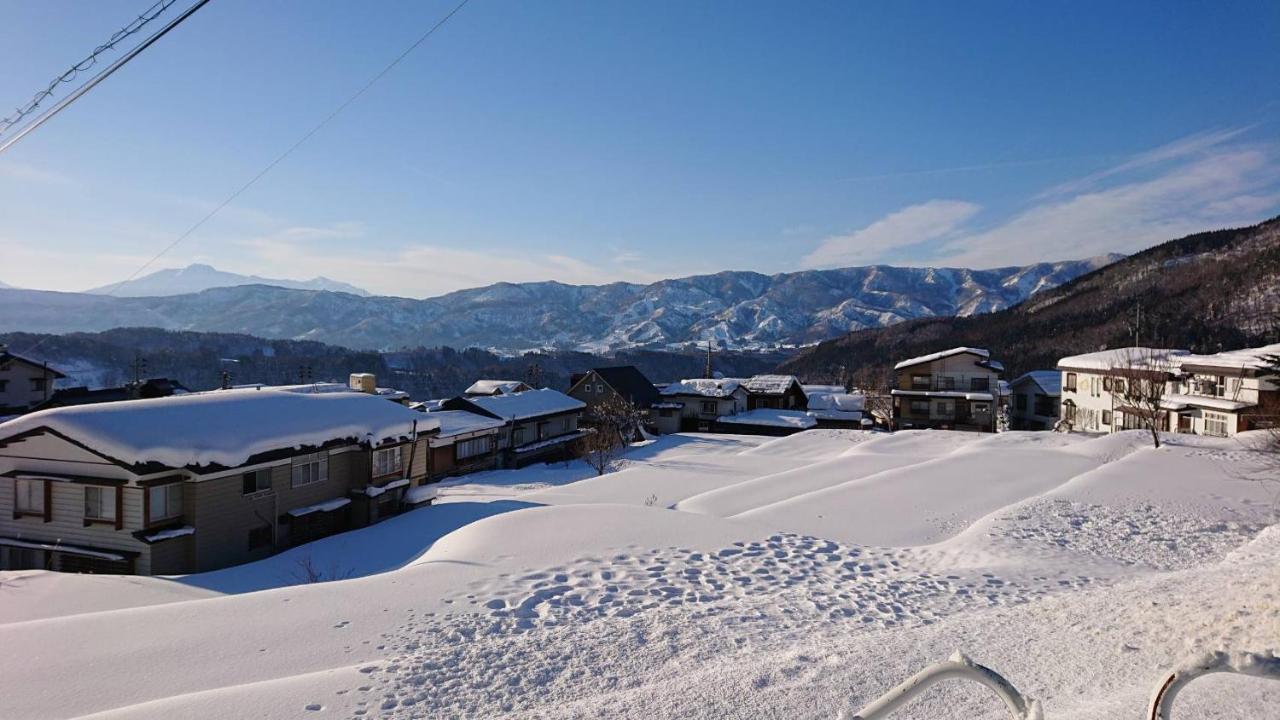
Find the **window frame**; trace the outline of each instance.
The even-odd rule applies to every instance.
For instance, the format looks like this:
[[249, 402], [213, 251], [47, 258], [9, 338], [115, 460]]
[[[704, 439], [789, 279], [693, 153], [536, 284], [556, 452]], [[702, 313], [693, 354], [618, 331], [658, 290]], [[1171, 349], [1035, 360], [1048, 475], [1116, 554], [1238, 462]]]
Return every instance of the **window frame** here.
[[[371, 456], [371, 470], [374, 478], [381, 478], [399, 474], [403, 472], [405, 465], [405, 444], [401, 443], [397, 445], [374, 449]], [[394, 452], [394, 462], [388, 466], [384, 463], [380, 463], [380, 458], [385, 458], [391, 455]]]
[[[261, 468], [256, 470], [248, 471], [241, 473], [242, 485], [242, 496], [257, 496], [267, 494], [273, 490], [272, 475], [270, 468]], [[250, 476], [254, 476], [254, 489], [246, 492], [247, 481]], [[266, 481], [265, 486], [260, 486], [258, 480], [265, 477]]]
[[1077, 392], [1078, 380], [1077, 373], [1073, 372], [1066, 372], [1063, 387], [1064, 391]]
[[[46, 501], [48, 493], [46, 488], [48, 480], [33, 478], [15, 478], [14, 517], [29, 516], [45, 517], [50, 509]], [[27, 489], [28, 502], [33, 494], [38, 498], [39, 508], [24, 507], [20, 500], [24, 495], [20, 490], [24, 485]], [[38, 484], [38, 493], [35, 492]]]
[[[455, 460], [459, 461], [468, 460], [490, 454], [493, 448], [493, 435], [485, 435], [458, 441], [455, 444]], [[473, 448], [481, 448], [473, 452]]]
[[[110, 486], [86, 485], [84, 491], [83, 514], [85, 525], [98, 524], [108, 524], [117, 525], [122, 520], [118, 500], [119, 488]], [[92, 495], [97, 497], [96, 508], [92, 507], [90, 497]], [[102, 514], [90, 514], [91, 509]], [[105, 507], [106, 512], [102, 513]]]
[[[291, 463], [290, 488], [298, 488], [325, 482], [328, 478], [328, 451], [322, 451], [293, 457]], [[300, 483], [298, 474], [299, 468], [307, 468], [306, 473], [307, 477]]]
[[[185, 489], [180, 481], [144, 488], [147, 495], [146, 524], [155, 524], [173, 521], [181, 518], [183, 514], [183, 505]], [[164, 514], [156, 515], [157, 507], [163, 507]], [[163, 494], [163, 502], [157, 502], [156, 494]], [[175, 499], [173, 496], [176, 488], [176, 508], [174, 504]]]
[[706, 415], [718, 415], [718, 402], [714, 400], [701, 400], [701, 406], [700, 413]]

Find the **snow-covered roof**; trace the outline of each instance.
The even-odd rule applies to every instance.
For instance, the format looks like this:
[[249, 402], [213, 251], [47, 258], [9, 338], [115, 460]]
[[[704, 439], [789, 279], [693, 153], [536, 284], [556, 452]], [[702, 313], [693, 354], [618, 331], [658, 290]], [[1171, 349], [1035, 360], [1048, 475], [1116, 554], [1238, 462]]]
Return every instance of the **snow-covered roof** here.
[[1168, 394], [1161, 399], [1161, 404], [1165, 409], [1176, 410], [1184, 409], [1187, 405], [1232, 412], [1253, 406], [1254, 403], [1230, 400], [1230, 399], [1196, 395]]
[[1024, 380], [1029, 380], [1035, 383], [1043, 390], [1046, 395], [1061, 395], [1061, 372], [1054, 370], [1037, 370], [1025, 373], [1014, 380], [1012, 384], [1016, 385]]
[[442, 410], [429, 413], [429, 417], [439, 422], [439, 431], [435, 438], [441, 438], [452, 437], [469, 433], [492, 429], [500, 428], [506, 423], [503, 421], [463, 410]]
[[666, 385], [660, 392], [664, 396], [687, 395], [710, 397], [726, 397], [731, 395], [740, 388], [741, 380], [728, 378], [697, 378], [693, 379], [686, 379]]
[[817, 424], [817, 419], [802, 411], [785, 410], [769, 408], [757, 408], [757, 409], [733, 415], [719, 417], [718, 422], [730, 424], [736, 424], [805, 429], [813, 427]]
[[792, 384], [798, 384], [798, 380], [795, 376], [789, 375], [766, 374], [753, 376], [747, 379], [744, 385], [748, 392], [760, 394], [784, 394]]
[[1106, 371], [1134, 367], [1134, 369], [1172, 369], [1179, 358], [1190, 354], [1187, 350], [1159, 348], [1135, 347], [1124, 347], [1061, 358], [1058, 362], [1058, 368], [1091, 371]]
[[314, 504], [289, 510], [288, 514], [293, 517], [300, 517], [319, 512], [330, 512], [349, 505], [351, 502], [350, 498], [345, 497], [341, 497]]
[[817, 393], [809, 395], [808, 406], [809, 410], [833, 410], [847, 412], [859, 411], [863, 410], [865, 397], [861, 394], [841, 393]]
[[956, 347], [950, 349], [901, 361], [894, 366], [895, 370], [915, 365], [929, 362], [954, 355], [969, 353], [977, 355], [984, 358], [990, 359], [990, 354], [988, 350], [982, 348], [962, 347]]
[[[505, 420], [522, 420], [528, 418], [584, 409], [586, 404], [554, 389], [542, 388], [511, 394], [481, 396], [466, 398], [469, 402]], [[437, 413], [429, 413], [428, 418], [433, 416]]]
[[1252, 369], [1256, 370], [1267, 366], [1266, 356], [1280, 356], [1280, 343], [1258, 347], [1229, 351], [1206, 355], [1199, 355], [1189, 354], [1179, 357], [1177, 361], [1179, 365], [1198, 366], [1220, 368], [1227, 370]]
[[373, 395], [356, 392], [309, 392], [287, 387], [209, 391], [165, 397], [56, 408], [28, 414], [0, 425], [0, 441], [43, 426], [69, 437], [102, 454], [131, 466], [152, 463], [174, 468], [215, 465], [230, 467], [242, 465], [255, 455], [276, 450], [313, 447], [340, 440], [362, 441], [377, 445], [385, 441], [410, 437], [416, 424], [418, 432], [434, 431], [440, 424], [429, 416]]
[[894, 396], [963, 399], [974, 401], [993, 401], [994, 397], [992, 393], [986, 392], [948, 391], [922, 391], [893, 389], [889, 393]]
[[526, 387], [522, 381], [514, 380], [481, 379], [476, 381], [464, 391], [465, 395], [487, 396], [514, 393], [520, 391], [522, 387]]
[[802, 389], [807, 395], [822, 394], [837, 394], [846, 392], [846, 388], [842, 385], [803, 384]]

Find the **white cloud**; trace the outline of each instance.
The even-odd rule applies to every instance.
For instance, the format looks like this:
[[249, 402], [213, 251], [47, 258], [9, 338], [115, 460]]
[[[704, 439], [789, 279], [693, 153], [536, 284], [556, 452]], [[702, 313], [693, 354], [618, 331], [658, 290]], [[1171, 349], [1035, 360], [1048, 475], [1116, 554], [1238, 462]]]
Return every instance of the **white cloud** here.
[[1273, 153], [1266, 147], [1216, 152], [1197, 160], [1180, 165], [1152, 179], [1131, 182], [1034, 206], [992, 229], [952, 237], [937, 251], [938, 258], [953, 266], [986, 267], [1086, 257], [1111, 252], [1133, 252], [1167, 240], [1204, 230], [1252, 223], [1276, 207], [1277, 193], [1265, 191], [1280, 180]]
[[[1113, 252], [1131, 253], [1170, 239], [1205, 230], [1251, 224], [1280, 209], [1280, 167], [1276, 145], [1231, 143], [1248, 128], [1197, 134], [1139, 154], [1112, 168], [1060, 185], [1034, 197], [1032, 206], [985, 230], [970, 223], [979, 207], [963, 201], [937, 200], [901, 209], [854, 233], [825, 239], [802, 263], [806, 268], [866, 264], [901, 258], [903, 248], [918, 247], [908, 264], [989, 267], [1081, 258]], [[930, 240], [927, 251], [917, 246]]]
[[286, 228], [270, 235], [241, 242], [255, 257], [226, 267], [234, 271], [303, 279], [321, 275], [362, 287], [374, 293], [419, 298], [501, 282], [557, 281], [572, 284], [599, 284], [617, 281], [650, 283], [661, 277], [632, 267], [624, 256], [609, 266], [600, 266], [569, 256], [504, 249], [460, 249], [428, 244], [411, 244], [398, 249], [366, 248], [360, 240], [365, 231], [357, 224], [345, 223], [334, 226]]
[[814, 251], [802, 259], [802, 266], [808, 268], [837, 267], [867, 264], [886, 255], [888, 251], [944, 237], [950, 234], [979, 211], [979, 206], [968, 202], [949, 200], [933, 200], [928, 202], [907, 207], [891, 214], [856, 232], [825, 238]]

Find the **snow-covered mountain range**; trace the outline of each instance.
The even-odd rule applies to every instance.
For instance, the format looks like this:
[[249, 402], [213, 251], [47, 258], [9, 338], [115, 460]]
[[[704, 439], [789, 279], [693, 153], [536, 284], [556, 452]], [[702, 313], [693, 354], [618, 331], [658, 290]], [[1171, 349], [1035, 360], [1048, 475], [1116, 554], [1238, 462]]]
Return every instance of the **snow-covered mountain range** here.
[[367, 291], [352, 285], [322, 277], [303, 281], [245, 275], [219, 270], [207, 264], [192, 264], [186, 267], [160, 270], [129, 281], [89, 289], [85, 292], [91, 294], [109, 294], [120, 297], [147, 297], [168, 296], [195, 293], [214, 288], [260, 284], [293, 289], [343, 292], [364, 296], [370, 295]]
[[883, 326], [908, 319], [941, 315], [966, 316], [999, 310], [1114, 261], [1119, 255], [1082, 260], [983, 270], [878, 266], [796, 272], [773, 275], [736, 271], [661, 281], [646, 285], [622, 283], [580, 287], [554, 282], [491, 285], [421, 300], [315, 290], [298, 290], [259, 284], [212, 288], [193, 293], [153, 297], [0, 290], [0, 330], [43, 332], [95, 331], [127, 326], [242, 333], [269, 338], [309, 339], [361, 349], [389, 349], [420, 346], [484, 347], [507, 351], [546, 347], [600, 351], [634, 347], [661, 348], [711, 340], [720, 348], [749, 348], [810, 343], [862, 328]]

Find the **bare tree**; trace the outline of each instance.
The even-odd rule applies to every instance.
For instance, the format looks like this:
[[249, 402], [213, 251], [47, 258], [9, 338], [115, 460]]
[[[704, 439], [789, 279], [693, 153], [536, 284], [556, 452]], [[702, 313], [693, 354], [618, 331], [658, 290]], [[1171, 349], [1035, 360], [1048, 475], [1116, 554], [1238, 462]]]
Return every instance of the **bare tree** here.
[[1150, 431], [1155, 448], [1160, 446], [1160, 432], [1167, 429], [1168, 410], [1162, 406], [1173, 375], [1174, 368], [1167, 354], [1145, 348], [1133, 348], [1124, 353], [1120, 363], [1110, 369], [1106, 378], [1109, 382], [1112, 395], [1120, 401], [1119, 409], [1127, 417], [1137, 418], [1139, 425]]
[[882, 418], [889, 430], [893, 431], [893, 398], [891, 392], [896, 384], [896, 379], [892, 372], [885, 367], [864, 366], [854, 373], [852, 381], [853, 387], [864, 395], [864, 410], [874, 421]]
[[643, 417], [641, 412], [630, 402], [616, 395], [590, 406], [584, 414], [583, 423], [589, 431], [578, 443], [578, 454], [600, 475], [616, 470], [626, 446], [627, 441], [638, 433]]

